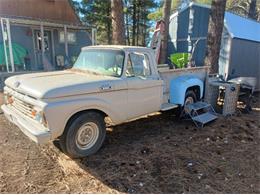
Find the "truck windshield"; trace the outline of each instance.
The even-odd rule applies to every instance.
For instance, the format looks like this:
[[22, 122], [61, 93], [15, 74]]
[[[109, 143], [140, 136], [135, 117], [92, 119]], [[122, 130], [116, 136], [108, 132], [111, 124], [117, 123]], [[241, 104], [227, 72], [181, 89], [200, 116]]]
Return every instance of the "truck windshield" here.
[[125, 57], [124, 51], [120, 50], [102, 49], [88, 49], [81, 52], [78, 58], [73, 66], [73, 69], [77, 69], [79, 70], [92, 72], [98, 74], [109, 76], [113, 76], [117, 77], [121, 76], [123, 68], [124, 60], [124, 55]]

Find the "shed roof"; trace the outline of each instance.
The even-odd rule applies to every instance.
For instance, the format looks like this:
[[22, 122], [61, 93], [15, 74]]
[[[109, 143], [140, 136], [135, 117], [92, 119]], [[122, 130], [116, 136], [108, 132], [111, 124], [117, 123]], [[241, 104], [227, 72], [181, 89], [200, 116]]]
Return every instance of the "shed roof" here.
[[[225, 25], [232, 38], [237, 38], [254, 41], [260, 42], [260, 23], [254, 20], [243, 17], [229, 12], [225, 12]], [[186, 7], [185, 7], [181, 10], [172, 14], [170, 18], [170, 20], [177, 16], [181, 13], [187, 9], [192, 6], [196, 6], [204, 8], [209, 9], [212, 7], [207, 5], [192, 2]]]
[[226, 12], [225, 15], [225, 25], [232, 37], [243, 39], [260, 42], [260, 23], [256, 21], [242, 17], [232, 13], [228, 12]]
[[50, 21], [54, 21], [60, 23], [68, 23], [72, 25], [82, 25], [80, 19], [76, 13], [71, 0], [18, 0], [20, 1], [14, 0], [0, 0], [1, 1], [0, 6], [0, 16], [9, 17], [29, 18], [37, 20]]

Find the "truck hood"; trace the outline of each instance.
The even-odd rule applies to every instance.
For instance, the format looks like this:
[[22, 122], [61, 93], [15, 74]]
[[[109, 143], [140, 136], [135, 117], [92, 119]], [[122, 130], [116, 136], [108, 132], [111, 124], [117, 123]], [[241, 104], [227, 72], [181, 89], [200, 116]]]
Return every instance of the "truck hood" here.
[[92, 93], [101, 92], [100, 87], [103, 85], [110, 85], [114, 89], [119, 88], [114, 85], [114, 81], [121, 79], [114, 77], [100, 75], [96, 75], [89, 73], [77, 72], [70, 70], [65, 71], [60, 71], [40, 73], [27, 74], [15, 76], [6, 79], [5, 84], [9, 87], [21, 93], [28, 95], [37, 99], [43, 99], [63, 97], [75, 95], [79, 95], [88, 93]]

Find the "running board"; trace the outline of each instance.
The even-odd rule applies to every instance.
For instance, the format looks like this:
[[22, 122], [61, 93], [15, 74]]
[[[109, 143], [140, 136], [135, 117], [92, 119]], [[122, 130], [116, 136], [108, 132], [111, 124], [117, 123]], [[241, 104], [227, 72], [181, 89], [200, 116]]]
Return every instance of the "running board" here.
[[170, 110], [176, 108], [180, 107], [179, 106], [175, 104], [167, 103], [165, 103], [161, 105], [161, 111], [165, 111]]

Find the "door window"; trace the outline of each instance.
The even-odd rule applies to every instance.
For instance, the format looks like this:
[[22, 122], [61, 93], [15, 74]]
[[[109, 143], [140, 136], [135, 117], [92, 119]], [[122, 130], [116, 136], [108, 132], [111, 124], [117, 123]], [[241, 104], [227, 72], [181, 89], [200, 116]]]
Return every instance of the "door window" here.
[[148, 56], [147, 55], [147, 54], [140, 53], [134, 52], [136, 53], [130, 53], [128, 57], [126, 73], [127, 78], [128, 77], [135, 77], [133, 76], [140, 77], [147, 77], [151, 75], [150, 65]]
[[[40, 52], [42, 49], [42, 43], [41, 32], [37, 32], [36, 34], [37, 42], [37, 48]], [[48, 33], [46, 32], [44, 32], [44, 49], [45, 51], [49, 51], [49, 40]]]

